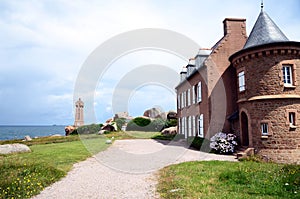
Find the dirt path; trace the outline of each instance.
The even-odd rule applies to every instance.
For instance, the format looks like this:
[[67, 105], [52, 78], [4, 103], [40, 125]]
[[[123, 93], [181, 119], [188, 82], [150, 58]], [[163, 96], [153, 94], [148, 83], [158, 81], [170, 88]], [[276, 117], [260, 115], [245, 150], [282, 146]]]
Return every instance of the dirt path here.
[[47, 188], [39, 195], [33, 199], [65, 198], [63, 199], [86, 198], [108, 199], [117, 198], [140, 198], [159, 198], [155, 191], [156, 181], [156, 173], [159, 169], [171, 164], [187, 161], [200, 160], [219, 160], [236, 161], [233, 156], [225, 156], [205, 153], [184, 148], [184, 143], [172, 142], [167, 144], [166, 142], [159, 142], [149, 139], [137, 139], [133, 140], [118, 140], [108, 149], [82, 162], [75, 164], [73, 168], [66, 177]]

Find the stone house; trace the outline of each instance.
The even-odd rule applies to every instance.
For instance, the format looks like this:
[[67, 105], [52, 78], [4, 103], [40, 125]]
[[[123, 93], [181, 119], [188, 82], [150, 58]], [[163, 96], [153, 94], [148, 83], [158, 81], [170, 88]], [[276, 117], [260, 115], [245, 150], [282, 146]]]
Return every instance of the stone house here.
[[223, 21], [224, 35], [211, 49], [200, 49], [197, 55], [189, 60], [188, 64], [181, 73], [181, 81], [176, 88], [177, 96], [178, 132], [186, 137], [195, 136], [209, 138], [219, 131], [235, 133], [244, 148], [253, 147], [257, 153], [273, 161], [285, 163], [300, 163], [300, 115], [300, 89], [299, 85], [300, 77], [300, 42], [290, 42], [284, 34], [263, 9], [262, 9], [248, 38], [246, 32], [246, 20], [227, 18]]

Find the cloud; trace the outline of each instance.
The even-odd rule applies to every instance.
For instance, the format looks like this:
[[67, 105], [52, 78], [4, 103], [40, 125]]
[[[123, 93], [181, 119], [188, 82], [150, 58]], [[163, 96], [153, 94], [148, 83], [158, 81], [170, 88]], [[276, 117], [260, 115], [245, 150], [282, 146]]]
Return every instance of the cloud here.
[[[72, 96], [77, 75], [82, 65], [90, 53], [100, 44], [118, 34], [140, 28], [161, 28], [176, 31], [192, 39], [204, 47], [212, 47], [223, 35], [222, 21], [226, 17], [247, 18], [247, 32], [249, 33], [260, 11], [260, 2], [244, 0], [225, 0], [220, 5], [220, 0], [203, 1], [196, 0], [180, 1], [168, 0], [164, 1], [154, 0], [128, 1], [103, 1], [93, 0], [89, 1], [79, 0], [74, 1], [64, 0], [43, 1], [37, 0], [20, 1], [16, 0], [5, 0], [0, 2], [0, 29], [1, 33], [0, 42], [0, 87], [0, 112], [0, 124], [34, 124], [73, 123], [73, 103]], [[124, 56], [112, 64], [101, 79], [95, 93], [88, 93], [95, 97], [95, 107], [99, 120], [105, 120], [113, 114], [108, 108], [111, 104], [113, 91], [119, 80], [132, 70], [142, 65], [149, 64], [159, 64], [171, 67], [179, 72], [186, 62], [174, 56], [164, 52], [150, 51], [137, 51]], [[265, 9], [271, 17], [291, 40], [300, 40], [300, 27], [296, 26], [300, 18], [298, 13], [299, 5], [299, 0], [292, 0], [274, 4], [273, 0], [265, 0]], [[152, 106], [151, 102], [160, 103], [167, 109], [174, 104], [173, 94], [165, 95], [169, 92], [156, 87], [152, 88], [142, 88], [136, 91], [129, 103], [130, 109], [134, 115], [143, 112], [144, 107]], [[162, 92], [157, 94], [156, 88]], [[142, 99], [146, 94], [147, 98]]]

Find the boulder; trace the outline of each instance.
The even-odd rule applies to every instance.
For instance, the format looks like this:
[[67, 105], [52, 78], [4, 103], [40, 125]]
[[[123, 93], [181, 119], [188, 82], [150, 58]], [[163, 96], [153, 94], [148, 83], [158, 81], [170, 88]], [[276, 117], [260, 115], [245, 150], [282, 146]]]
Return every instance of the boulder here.
[[177, 119], [177, 113], [174, 111], [169, 111], [167, 114], [167, 118], [168, 120], [173, 119]]
[[117, 126], [116, 122], [115, 122], [111, 120], [111, 121], [104, 123], [102, 127], [101, 126], [101, 130], [110, 131], [117, 131]]
[[65, 135], [67, 136], [71, 134], [76, 128], [73, 126], [66, 126], [65, 129]]
[[166, 119], [166, 113], [162, 112], [159, 108], [153, 108], [146, 110], [143, 115], [144, 116], [152, 119], [159, 118]]
[[0, 154], [5, 154], [20, 153], [31, 152], [30, 148], [26, 145], [22, 144], [6, 144], [4, 145], [0, 145]]
[[51, 135], [51, 137], [61, 137], [63, 135], [57, 134], [53, 134], [55, 135]]
[[166, 128], [162, 131], [162, 135], [168, 136], [169, 135], [176, 135], [177, 133], [177, 126], [173, 127]]
[[104, 134], [106, 130], [100, 130], [98, 133], [98, 135], [100, 135]]
[[28, 135], [27, 134], [24, 138], [24, 141], [31, 141], [33, 139]]
[[112, 144], [112, 140], [106, 140], [106, 144]]
[[115, 131], [116, 130], [114, 126], [110, 124], [104, 124], [101, 129], [101, 130], [108, 131]]

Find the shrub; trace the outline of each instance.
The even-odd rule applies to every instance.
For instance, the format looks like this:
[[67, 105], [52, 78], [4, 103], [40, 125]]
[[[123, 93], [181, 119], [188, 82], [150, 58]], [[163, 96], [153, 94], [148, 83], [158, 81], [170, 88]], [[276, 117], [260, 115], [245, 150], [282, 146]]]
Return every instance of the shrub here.
[[159, 131], [159, 132], [163, 130], [166, 123], [166, 121], [162, 119], [158, 118], [158, 119], [153, 120], [150, 125], [151, 130], [152, 129], [151, 131]]
[[128, 123], [126, 130], [133, 131], [146, 131], [146, 126], [150, 124], [151, 122], [151, 120], [146, 118], [138, 117], [136, 118], [135, 118]]
[[117, 125], [118, 130], [121, 130], [123, 125], [127, 124], [126, 123], [126, 118], [119, 118], [115, 119], [115, 121]]
[[165, 121], [161, 119], [156, 119], [152, 121], [150, 119], [141, 117], [137, 117], [129, 122], [127, 126], [126, 130], [131, 131], [161, 131], [163, 128], [165, 124]]
[[166, 120], [164, 128], [169, 128], [170, 127], [177, 126], [177, 119], [168, 119], [170, 120]]
[[73, 131], [68, 135], [78, 135], [78, 132], [76, 128], [74, 131]]
[[215, 153], [226, 154], [231, 154], [235, 152], [235, 147], [237, 146], [236, 137], [234, 134], [226, 134], [222, 132], [220, 132], [216, 134], [210, 139], [210, 147]]
[[86, 125], [78, 127], [77, 129], [77, 133], [80, 134], [95, 134], [99, 132], [101, 128], [101, 125], [97, 124], [89, 124], [91, 125]]

